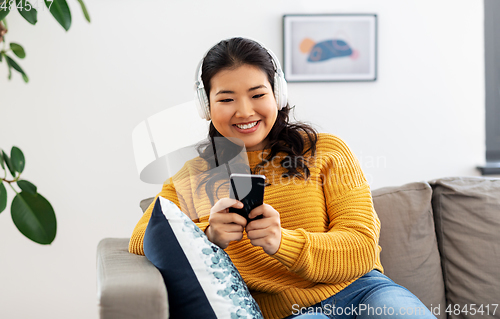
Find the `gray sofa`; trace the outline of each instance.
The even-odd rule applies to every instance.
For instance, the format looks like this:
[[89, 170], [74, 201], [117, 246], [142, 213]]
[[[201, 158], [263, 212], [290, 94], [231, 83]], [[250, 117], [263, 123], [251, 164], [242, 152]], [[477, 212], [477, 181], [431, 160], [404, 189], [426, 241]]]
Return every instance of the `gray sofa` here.
[[[422, 300], [425, 305], [439, 318], [500, 318], [500, 309], [496, 309], [500, 301], [500, 180], [478, 177], [441, 178], [428, 182], [418, 182], [396, 187], [386, 187], [372, 191], [373, 201], [382, 225], [380, 243], [382, 248], [381, 259], [386, 274], [396, 282], [406, 287]], [[128, 254], [128, 238], [106, 238], [99, 243], [97, 251], [97, 284], [100, 319], [155, 318], [168, 318], [167, 294], [176, 292], [167, 292], [159, 272], [145, 257]], [[144, 209], [152, 199], [147, 199], [140, 204]]]

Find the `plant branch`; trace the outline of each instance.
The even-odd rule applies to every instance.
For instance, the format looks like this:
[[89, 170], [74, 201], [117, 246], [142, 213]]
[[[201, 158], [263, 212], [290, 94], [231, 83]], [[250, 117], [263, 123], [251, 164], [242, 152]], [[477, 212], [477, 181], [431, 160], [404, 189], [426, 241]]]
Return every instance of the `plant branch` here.
[[12, 180], [8, 180], [6, 179], [7, 175], [6, 171], [4, 169], [5, 173], [5, 177], [1, 179], [3, 180], [1, 181], [3, 181], [9, 184], [14, 183], [16, 183], [20, 178], [21, 174], [20, 174]]
[[0, 42], [4, 42], [4, 46], [5, 45], [4, 38], [3, 40], [4, 35], [8, 32], [8, 30], [4, 25], [4, 23], [2, 19], [0, 22]]
[[13, 184], [9, 183], [10, 186], [16, 194], [19, 194], [12, 185]]

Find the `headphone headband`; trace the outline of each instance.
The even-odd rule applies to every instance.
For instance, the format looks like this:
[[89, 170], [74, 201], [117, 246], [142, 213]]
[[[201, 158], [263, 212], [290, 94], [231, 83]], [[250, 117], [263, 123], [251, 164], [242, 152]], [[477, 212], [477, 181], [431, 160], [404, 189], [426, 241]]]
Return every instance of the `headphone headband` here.
[[[248, 39], [255, 42], [268, 52], [273, 62], [275, 68], [274, 85], [274, 93], [277, 104], [278, 110], [280, 110], [287, 105], [287, 84], [279, 61], [274, 53], [259, 42], [255, 40], [247, 38]], [[209, 99], [206, 93], [203, 82], [201, 77], [203, 62], [207, 54], [214, 47], [212, 46], [205, 54], [197, 66], [195, 77], [195, 100], [200, 117], [210, 121]]]

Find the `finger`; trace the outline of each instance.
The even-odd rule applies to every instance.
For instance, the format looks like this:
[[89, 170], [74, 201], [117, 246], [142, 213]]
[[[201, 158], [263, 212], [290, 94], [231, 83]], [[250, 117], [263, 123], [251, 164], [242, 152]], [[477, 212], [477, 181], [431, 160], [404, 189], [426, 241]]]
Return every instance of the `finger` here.
[[243, 226], [235, 223], [231, 223], [224, 226], [224, 232], [229, 233], [242, 233], [244, 228]]
[[269, 217], [273, 217], [274, 215], [278, 215], [279, 217], [279, 213], [270, 205], [264, 203], [264, 204], [261, 205], [255, 208], [250, 212], [249, 217], [251, 219], [253, 219], [261, 215], [265, 218]]
[[247, 236], [252, 242], [253, 245], [255, 243], [253, 242], [268, 236], [268, 231], [265, 229], [256, 229], [254, 230], [247, 230]]
[[255, 220], [251, 220], [246, 226], [246, 231], [248, 232], [257, 229], [264, 229], [270, 226], [269, 221], [270, 220], [262, 219], [257, 219]]
[[281, 241], [281, 228], [269, 227], [265, 229], [260, 229], [247, 232], [247, 237], [249, 238], [252, 245], [262, 247], [266, 253], [270, 254], [274, 254], [279, 248]]
[[240, 215], [236, 213], [229, 213], [227, 209], [225, 211], [212, 213], [209, 218], [209, 223], [212, 224], [236, 224], [242, 226], [240, 227], [245, 227], [247, 223], [247, 222], [246, 218], [245, 218]]
[[227, 215], [230, 216], [230, 223], [234, 223], [243, 227], [245, 227], [247, 224], [247, 219], [240, 215], [236, 213], [231, 213]]
[[265, 209], [264, 204], [259, 206], [258, 206], [251, 210], [248, 216], [250, 218], [248, 219], [253, 219], [261, 215], [265, 216], [264, 213], [265, 213]]
[[235, 199], [227, 198], [222, 198], [212, 207], [211, 212], [219, 212], [224, 211], [227, 207], [241, 208], [243, 207], [243, 203]]

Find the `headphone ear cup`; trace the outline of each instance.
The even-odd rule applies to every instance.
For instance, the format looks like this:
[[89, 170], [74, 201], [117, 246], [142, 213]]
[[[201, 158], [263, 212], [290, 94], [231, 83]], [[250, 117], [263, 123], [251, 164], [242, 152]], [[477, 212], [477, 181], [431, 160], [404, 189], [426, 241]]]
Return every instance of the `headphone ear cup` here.
[[278, 110], [281, 110], [282, 108], [281, 95], [280, 81], [278, 76], [276, 72], [274, 78], [274, 94], [277, 105]]
[[275, 73], [274, 90], [275, 98], [277, 102], [278, 108], [278, 110], [280, 110], [285, 107], [286, 107], [288, 98], [287, 95], [287, 83], [281, 70], [280, 69]]
[[199, 88], [201, 87], [198, 86], [195, 92], [195, 98], [196, 104], [200, 117], [206, 120], [210, 120], [209, 103], [204, 87]]

